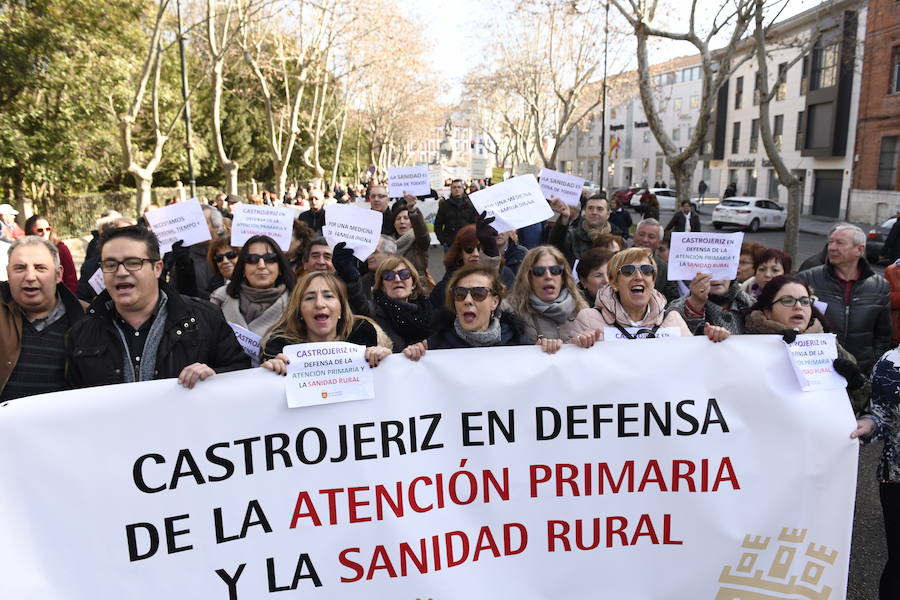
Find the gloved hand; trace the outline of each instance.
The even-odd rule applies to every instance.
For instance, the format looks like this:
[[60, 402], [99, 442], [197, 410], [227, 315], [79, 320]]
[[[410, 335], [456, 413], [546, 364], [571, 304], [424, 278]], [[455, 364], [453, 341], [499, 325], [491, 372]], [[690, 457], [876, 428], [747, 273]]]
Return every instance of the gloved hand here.
[[847, 359], [842, 358], [838, 358], [833, 360], [833, 366], [836, 372], [848, 381], [847, 389], [852, 391], [860, 388], [866, 383], [866, 378], [856, 364]]
[[335, 246], [332, 252], [332, 263], [338, 276], [346, 283], [350, 283], [359, 280], [360, 276], [359, 270], [357, 266], [357, 260], [350, 249], [347, 248], [345, 242], [341, 242]]
[[479, 242], [481, 252], [490, 257], [495, 257], [499, 255], [499, 251], [497, 243], [498, 232], [490, 224], [495, 221], [495, 217], [487, 217], [486, 210], [476, 217], [475, 225], [476, 229], [476, 236]]
[[184, 246], [183, 240], [179, 240], [172, 245], [171, 253], [177, 291], [182, 294], [193, 296], [198, 296], [195, 270], [193, 264], [193, 260], [189, 252], [189, 248]]
[[779, 332], [782, 336], [784, 343], [790, 344], [795, 341], [798, 334], [797, 330], [791, 329], [786, 329]]

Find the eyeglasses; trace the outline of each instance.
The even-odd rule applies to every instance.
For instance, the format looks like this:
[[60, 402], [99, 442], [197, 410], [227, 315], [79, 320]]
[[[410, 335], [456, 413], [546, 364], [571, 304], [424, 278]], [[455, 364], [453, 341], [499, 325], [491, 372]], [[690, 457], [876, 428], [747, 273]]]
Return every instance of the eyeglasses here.
[[231, 260], [238, 256], [238, 251], [231, 250], [224, 253], [214, 255], [214, 259], [216, 263], [221, 263], [225, 258]]
[[638, 269], [642, 275], [649, 276], [653, 276], [656, 272], [655, 266], [647, 264], [635, 265], [637, 264], [627, 264], [619, 267], [619, 273], [627, 277], [634, 275]]
[[261, 259], [267, 264], [273, 264], [278, 262], [278, 255], [272, 251], [271, 253], [261, 254], [248, 254], [247, 259], [247, 264], [257, 264]]
[[101, 270], [105, 273], [115, 273], [118, 269], [119, 265], [124, 265], [126, 271], [135, 272], [140, 270], [145, 262], [153, 263], [158, 261], [159, 259], [132, 257], [128, 257], [121, 261], [113, 259], [105, 259], [100, 262]]
[[778, 303], [786, 307], [794, 307], [799, 303], [801, 307], [808, 307], [814, 304], [817, 299], [815, 296], [806, 296], [798, 298], [791, 296], [783, 296], [773, 301], [774, 303]]
[[487, 297], [489, 293], [491, 293], [489, 289], [484, 287], [470, 287], [472, 288], [458, 286], [453, 288], [453, 296], [456, 301], [463, 301], [470, 293], [474, 301], [479, 302], [484, 301]]
[[471, 254], [480, 248], [478, 247], [480, 246], [466, 246], [468, 247], [463, 247], [463, 252], [467, 254]]
[[412, 272], [408, 269], [402, 269], [397, 271], [391, 270], [386, 270], [382, 272], [381, 276], [382, 280], [387, 281], [392, 281], [396, 278], [398, 278], [402, 281], [409, 280], [412, 276]]
[[542, 277], [549, 268], [550, 275], [557, 276], [563, 273], [564, 268], [559, 265], [553, 265], [549, 266], [533, 266], [530, 273], [536, 277]]

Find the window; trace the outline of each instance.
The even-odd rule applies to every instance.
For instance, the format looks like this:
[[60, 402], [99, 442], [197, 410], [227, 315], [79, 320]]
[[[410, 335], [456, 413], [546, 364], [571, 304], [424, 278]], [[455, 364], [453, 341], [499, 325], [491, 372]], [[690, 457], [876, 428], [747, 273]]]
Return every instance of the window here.
[[690, 97], [689, 101], [689, 105], [691, 109], [698, 109], [700, 105], [700, 99], [699, 95], [694, 95]]
[[677, 98], [675, 99], [674, 100], [674, 110], [677, 112], [681, 112], [681, 111], [683, 107], [683, 99], [681, 98]]
[[743, 85], [743, 77], [737, 77], [735, 84], [735, 96], [734, 107], [736, 110], [741, 108], [742, 103]]
[[584, 176], [584, 161], [579, 159], [578, 164], [578, 175], [582, 177]]
[[778, 188], [779, 184], [776, 172], [774, 169], [768, 169], [768, 184], [767, 197], [773, 200], [777, 201], [779, 198], [779, 190]]
[[837, 82], [837, 69], [839, 57], [839, 45], [835, 43], [825, 46], [821, 45], [821, 38], [813, 50], [811, 61], [810, 78], [810, 90], [816, 90], [834, 86]]
[[672, 140], [675, 141], [680, 141], [680, 127], [677, 127], [672, 130]]
[[759, 119], [753, 119], [751, 123], [750, 144], [750, 153], [755, 153], [758, 151], [759, 131]]
[[660, 100], [659, 102], [658, 109], [658, 113], [662, 113], [666, 112], [667, 108], [667, 104], [668, 104], [666, 100]]
[[783, 129], [784, 119], [783, 115], [777, 115], [774, 117], [773, 130], [773, 139], [776, 149], [780, 151], [782, 149], [783, 139]]
[[787, 85], [786, 81], [787, 73], [787, 63], [780, 63], [778, 66], [778, 81], [775, 98], [777, 101], [781, 101], [785, 100], [787, 93]]
[[690, 81], [700, 79], [702, 70], [698, 65], [697, 67], [691, 67], [683, 69], [681, 73], [682, 77], [681, 78], [682, 81]]
[[667, 84], [674, 84], [676, 81], [676, 76], [674, 72], [664, 73], [664, 83]]
[[736, 187], [738, 181], [738, 173], [737, 169], [729, 169], [728, 178], [728, 182], [730, 183], [734, 183]]
[[695, 127], [693, 126], [689, 126], [688, 129], [688, 140], [693, 139], [695, 130]]
[[804, 95], [808, 92], [809, 79], [808, 75], [809, 69], [809, 65], [810, 57], [806, 55], [801, 61], [801, 76], [800, 95]]
[[731, 153], [736, 155], [739, 151], [741, 122], [734, 122], [733, 125], [732, 141], [731, 146]]
[[648, 158], [644, 158], [643, 160], [642, 158], [642, 175], [645, 180], [648, 176], [649, 170], [649, 164], [650, 162]]
[[761, 83], [760, 72], [756, 72], [754, 78], [753, 104], [755, 106], [759, 105], [761, 92]]
[[892, 136], [882, 138], [878, 173], [877, 180], [877, 189], [888, 190], [893, 190], [896, 186], [896, 177], [898, 157], [898, 149], [900, 149], [900, 136]]
[[663, 158], [657, 156], [656, 161], [656, 174], [655, 176], [657, 180], [663, 180]]
[[797, 123], [797, 127], [795, 141], [795, 150], [802, 150], [804, 141], [805, 133], [805, 111], [800, 111], [798, 114]]
[[589, 160], [588, 162], [587, 160], [587, 167], [586, 178], [590, 180], [594, 180], [594, 162], [593, 160]]
[[644, 143], [650, 143], [651, 139], [651, 133], [648, 129], [643, 132], [643, 139]]
[[891, 86], [890, 93], [900, 93], [900, 47], [893, 49], [893, 65]]
[[747, 181], [746, 185], [747, 189], [747, 195], [752, 196], [756, 195], [757, 188], [757, 184], [758, 176], [757, 169], [753, 168], [753, 169], [746, 169]]
[[824, 102], [819, 104], [811, 105], [806, 115], [807, 123], [807, 135], [805, 141], [805, 149], [826, 149], [830, 147], [831, 143], [831, 133], [833, 129], [834, 117], [834, 106], [832, 102]]

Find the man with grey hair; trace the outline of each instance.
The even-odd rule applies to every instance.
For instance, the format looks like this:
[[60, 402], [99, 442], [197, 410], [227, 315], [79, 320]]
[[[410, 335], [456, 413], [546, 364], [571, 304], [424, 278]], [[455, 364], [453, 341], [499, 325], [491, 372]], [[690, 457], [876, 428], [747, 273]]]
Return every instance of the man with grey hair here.
[[876, 360], [890, 347], [891, 329], [890, 304], [890, 286], [882, 276], [875, 273], [865, 259], [866, 234], [858, 227], [847, 223], [840, 223], [833, 227], [828, 237], [827, 256], [823, 265], [798, 273], [797, 277], [809, 285], [820, 301], [826, 304], [825, 317], [838, 338], [838, 342], [855, 357], [861, 370], [868, 374]]
[[639, 222], [635, 230], [634, 243], [635, 247], [651, 249], [657, 269], [655, 288], [665, 296], [669, 303], [681, 296], [677, 281], [668, 281], [667, 263], [656, 254], [663, 240], [664, 231], [659, 221], [653, 218], [645, 218]]
[[65, 376], [65, 336], [70, 327], [83, 316], [84, 312], [81, 304], [62, 283], [62, 270], [56, 245], [36, 236], [27, 236], [15, 241], [8, 250], [7, 282], [0, 283], [0, 387], [0, 402], [32, 395], [66, 389]]

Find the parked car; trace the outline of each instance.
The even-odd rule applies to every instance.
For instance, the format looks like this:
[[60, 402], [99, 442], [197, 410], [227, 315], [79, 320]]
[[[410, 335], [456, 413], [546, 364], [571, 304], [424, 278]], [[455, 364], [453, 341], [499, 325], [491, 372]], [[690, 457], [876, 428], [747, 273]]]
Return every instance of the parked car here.
[[[659, 203], [660, 210], [675, 211], [677, 200], [677, 194], [676, 190], [669, 188], [649, 188], [649, 191], [655, 195]], [[631, 197], [631, 206], [638, 209], [640, 213], [641, 200], [643, 193], [642, 188], [638, 188]], [[695, 211], [697, 210], [697, 203], [692, 198], [691, 203]]]
[[728, 224], [744, 228], [751, 232], [756, 232], [761, 228], [784, 229], [787, 216], [786, 210], [777, 203], [766, 198], [750, 197], [729, 197], [721, 201], [714, 209], [712, 217], [713, 227], [718, 231]]
[[866, 258], [871, 263], [876, 265], [879, 261], [879, 257], [883, 249], [884, 245], [889, 233], [898, 218], [892, 217], [884, 222], [881, 226], [870, 229], [867, 234], [866, 247]]

